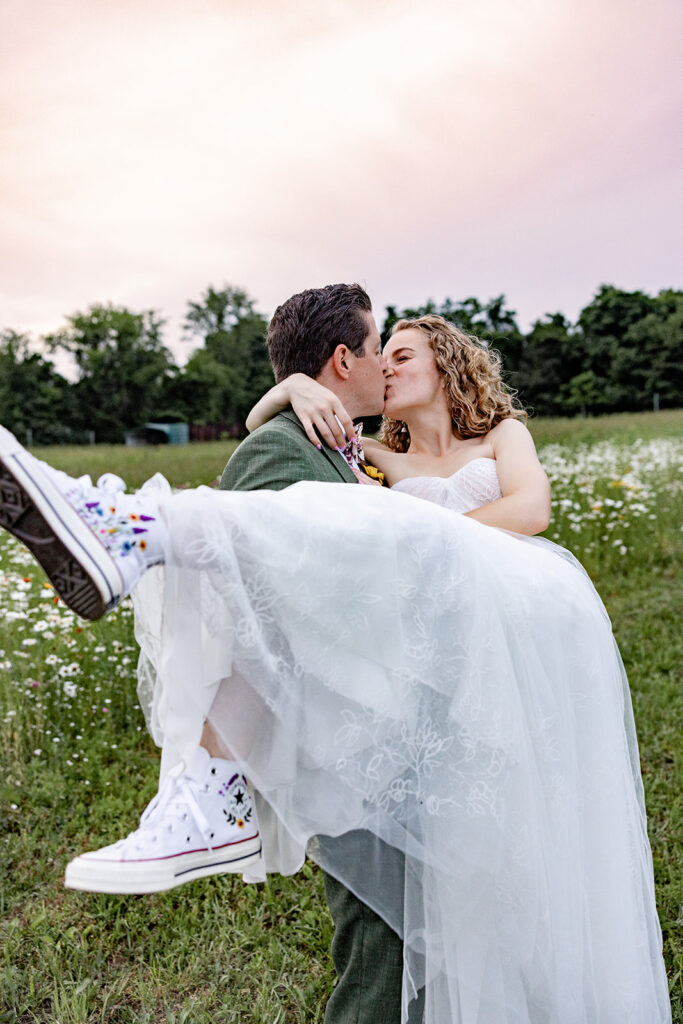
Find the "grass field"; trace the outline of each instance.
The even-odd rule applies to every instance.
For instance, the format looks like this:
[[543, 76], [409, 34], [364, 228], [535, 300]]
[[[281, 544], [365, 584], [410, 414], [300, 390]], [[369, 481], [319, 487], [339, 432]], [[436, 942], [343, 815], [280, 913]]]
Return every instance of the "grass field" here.
[[[102, 622], [84, 625], [59, 603], [22, 548], [4, 533], [0, 539], [0, 774], [3, 851], [0, 903], [0, 1022], [75, 1024], [182, 1024], [284, 1024], [320, 1022], [333, 979], [328, 953], [332, 931], [317, 870], [308, 865], [296, 878], [271, 877], [264, 886], [245, 886], [236, 878], [209, 879], [152, 897], [107, 897], [68, 892], [62, 886], [64, 864], [74, 853], [115, 840], [129, 830], [156, 789], [158, 760], [135, 697], [136, 648], [129, 602]], [[683, 510], [683, 411], [569, 421], [537, 421], [530, 424], [553, 484], [553, 521], [547, 535], [573, 550], [588, 569], [608, 607], [631, 681], [639, 737], [660, 912], [676, 1023], [683, 1024], [682, 692], [681, 688], [683, 592], [680, 582]], [[72, 473], [117, 471], [134, 487], [159, 469], [177, 486], [214, 482], [235, 444], [217, 443], [174, 449], [75, 448], [50, 450], [52, 463]]]

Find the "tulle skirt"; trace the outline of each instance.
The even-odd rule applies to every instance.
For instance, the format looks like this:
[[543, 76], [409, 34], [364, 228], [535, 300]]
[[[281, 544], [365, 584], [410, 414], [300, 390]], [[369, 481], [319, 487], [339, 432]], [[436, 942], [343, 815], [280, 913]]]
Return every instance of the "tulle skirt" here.
[[424, 988], [426, 1024], [665, 1024], [670, 1018], [630, 694], [607, 614], [589, 579], [571, 555], [551, 543], [501, 532], [412, 496], [377, 488], [302, 482], [280, 492], [218, 492], [204, 488], [162, 498], [161, 510], [170, 530], [166, 566], [147, 572], [134, 595], [140, 662], [140, 694], [153, 737], [163, 750], [162, 771], [197, 747], [205, 718], [244, 768], [257, 794], [266, 872], [294, 873], [308, 853], [378, 912], [404, 939], [404, 1007]]

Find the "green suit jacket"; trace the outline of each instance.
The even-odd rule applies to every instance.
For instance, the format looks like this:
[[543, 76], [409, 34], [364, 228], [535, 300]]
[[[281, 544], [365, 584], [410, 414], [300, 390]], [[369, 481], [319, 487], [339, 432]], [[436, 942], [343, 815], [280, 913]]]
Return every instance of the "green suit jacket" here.
[[291, 409], [287, 409], [256, 430], [243, 441], [232, 455], [221, 477], [220, 488], [228, 490], [282, 489], [303, 480], [357, 484], [358, 480], [341, 455], [324, 445], [320, 451], [312, 445], [295, 413]]

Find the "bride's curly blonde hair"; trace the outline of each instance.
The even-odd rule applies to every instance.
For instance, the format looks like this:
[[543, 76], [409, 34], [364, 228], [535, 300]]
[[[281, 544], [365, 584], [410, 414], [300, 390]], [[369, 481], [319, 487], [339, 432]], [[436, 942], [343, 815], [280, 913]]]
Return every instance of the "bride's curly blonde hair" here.
[[[405, 329], [418, 329], [426, 335], [439, 371], [444, 377], [454, 432], [458, 437], [467, 438], [484, 435], [503, 419], [510, 418], [526, 420], [527, 415], [517, 402], [515, 392], [508, 388], [501, 379], [501, 358], [498, 353], [487, 348], [475, 337], [464, 332], [439, 315], [428, 315], [419, 318], [399, 320], [392, 328], [392, 336]], [[410, 433], [405, 422], [384, 417], [379, 435], [380, 441], [393, 451], [406, 453], [410, 444]]]

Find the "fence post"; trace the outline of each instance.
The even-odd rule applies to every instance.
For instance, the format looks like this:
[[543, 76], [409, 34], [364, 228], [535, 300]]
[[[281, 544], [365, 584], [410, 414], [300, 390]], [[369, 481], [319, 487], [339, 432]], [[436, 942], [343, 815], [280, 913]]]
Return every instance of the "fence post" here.
[[95, 444], [95, 431], [93, 430], [89, 430], [87, 431], [88, 437], [88, 442], [91, 446]]
[[32, 428], [28, 427], [26, 429], [26, 447], [28, 448], [32, 446], [33, 442], [33, 433]]
[[660, 399], [659, 392], [653, 392], [653, 411], [658, 412], [660, 408]]

